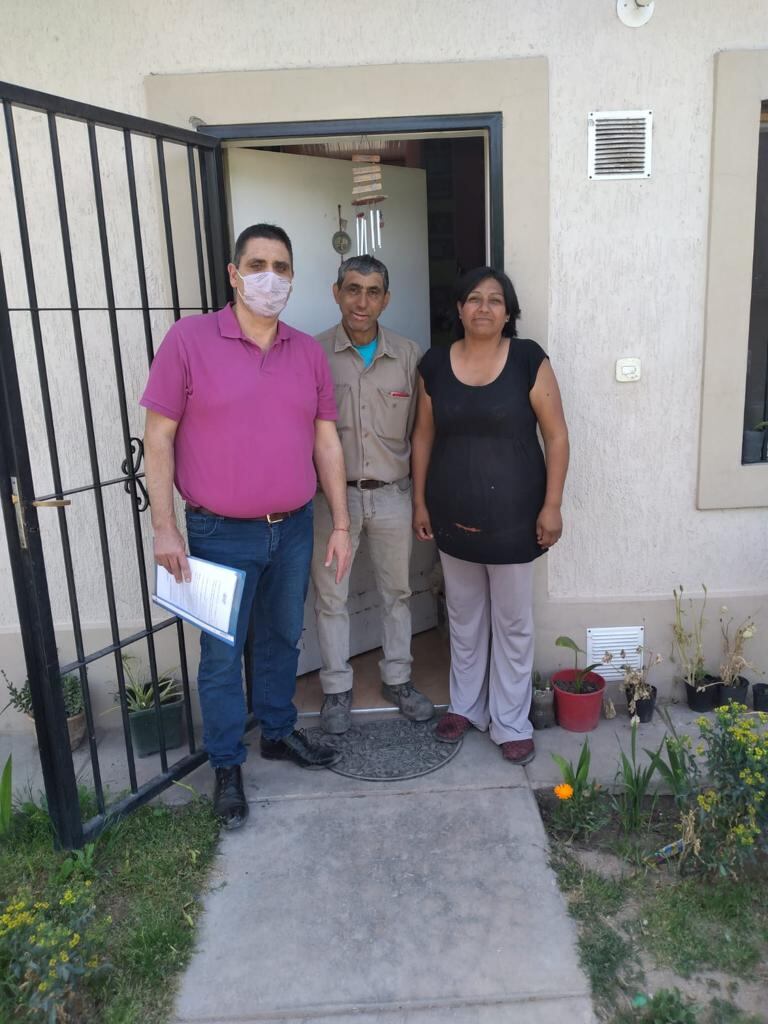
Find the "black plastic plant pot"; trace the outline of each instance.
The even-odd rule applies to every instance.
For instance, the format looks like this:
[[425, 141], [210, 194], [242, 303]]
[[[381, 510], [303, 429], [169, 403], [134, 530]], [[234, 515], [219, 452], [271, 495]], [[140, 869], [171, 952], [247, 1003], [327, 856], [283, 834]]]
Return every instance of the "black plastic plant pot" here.
[[720, 688], [719, 697], [719, 707], [731, 703], [748, 704], [749, 681], [745, 677], [737, 676], [733, 685], [727, 685], [723, 683]]
[[[140, 759], [160, 751], [160, 745], [157, 712], [155, 707], [129, 714], [129, 723], [134, 752]], [[161, 712], [166, 749], [173, 749], [181, 746], [183, 739], [183, 701], [179, 698], [178, 700], [161, 704]]]
[[685, 682], [688, 707], [693, 711], [704, 712], [713, 710], [719, 703], [719, 692], [722, 684], [711, 676], [706, 676], [701, 680], [703, 688], [699, 689]]
[[755, 711], [768, 711], [768, 684], [764, 683], [753, 684], [752, 688], [753, 706]]
[[648, 724], [652, 719], [656, 704], [657, 694], [657, 690], [656, 686], [651, 686], [652, 697], [639, 699], [635, 701], [635, 712], [641, 724]]

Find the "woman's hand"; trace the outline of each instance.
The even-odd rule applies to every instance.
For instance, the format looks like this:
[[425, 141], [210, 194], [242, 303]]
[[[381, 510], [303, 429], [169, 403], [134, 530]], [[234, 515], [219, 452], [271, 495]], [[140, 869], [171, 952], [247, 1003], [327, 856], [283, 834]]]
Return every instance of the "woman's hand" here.
[[559, 507], [545, 504], [540, 511], [536, 524], [536, 539], [541, 548], [550, 548], [560, 539], [562, 532], [562, 519]]
[[424, 503], [414, 504], [413, 521], [413, 528], [418, 539], [424, 541], [433, 539], [433, 534], [429, 514]]

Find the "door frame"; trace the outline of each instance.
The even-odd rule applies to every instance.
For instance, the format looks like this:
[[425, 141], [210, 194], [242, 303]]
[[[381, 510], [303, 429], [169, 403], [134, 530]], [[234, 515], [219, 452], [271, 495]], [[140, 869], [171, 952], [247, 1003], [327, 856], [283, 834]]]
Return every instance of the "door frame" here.
[[488, 140], [488, 160], [486, 169], [489, 252], [490, 265], [499, 268], [504, 266], [503, 153], [503, 121], [501, 111], [469, 114], [384, 117], [207, 125], [199, 125], [197, 131], [222, 143], [249, 140], [276, 140], [292, 138], [319, 139], [343, 136], [371, 136], [385, 134], [404, 134], [421, 135], [447, 132], [486, 131]]

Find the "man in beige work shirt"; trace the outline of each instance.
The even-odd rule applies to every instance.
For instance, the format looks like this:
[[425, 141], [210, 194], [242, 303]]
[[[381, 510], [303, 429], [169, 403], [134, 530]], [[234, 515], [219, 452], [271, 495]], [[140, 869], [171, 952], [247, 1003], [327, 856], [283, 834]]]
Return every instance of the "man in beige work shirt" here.
[[[415, 413], [419, 348], [413, 341], [383, 329], [377, 320], [389, 302], [389, 274], [384, 264], [371, 256], [350, 257], [341, 265], [333, 293], [342, 315], [341, 323], [317, 336], [328, 356], [335, 386], [339, 430], [347, 472], [352, 558], [357, 554], [361, 533], [365, 532], [382, 605], [383, 658], [379, 663], [385, 698], [399, 707], [404, 716], [415, 721], [427, 721], [435, 713], [432, 703], [411, 685], [411, 629], [409, 566], [412, 547], [410, 467], [410, 439]], [[326, 732], [341, 734], [351, 726], [353, 671], [349, 664], [350, 630], [348, 604], [349, 574], [339, 584], [324, 563], [324, 544], [331, 513], [322, 493], [315, 498], [314, 525], [316, 539], [311, 571], [316, 593], [317, 622], [322, 664], [320, 677], [325, 696], [320, 719]]]

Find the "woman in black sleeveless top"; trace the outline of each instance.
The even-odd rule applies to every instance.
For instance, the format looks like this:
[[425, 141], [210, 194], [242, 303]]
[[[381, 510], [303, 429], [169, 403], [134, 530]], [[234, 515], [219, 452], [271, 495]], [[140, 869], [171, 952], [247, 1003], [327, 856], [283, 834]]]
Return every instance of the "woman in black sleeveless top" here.
[[[487, 730], [510, 762], [525, 765], [535, 756], [529, 713], [533, 652], [532, 596], [533, 562], [559, 539], [562, 529], [560, 506], [568, 461], [568, 436], [557, 383], [545, 352], [533, 341], [516, 338], [515, 324], [521, 312], [511, 280], [504, 274], [483, 266], [465, 275], [457, 286], [458, 338], [449, 348], [431, 348], [421, 360], [417, 419], [412, 441], [414, 528], [418, 538], [436, 540], [443, 568], [451, 636], [451, 710], [437, 723], [437, 738], [455, 743], [470, 726]], [[538, 441], [537, 425], [543, 436], [546, 460]]]

